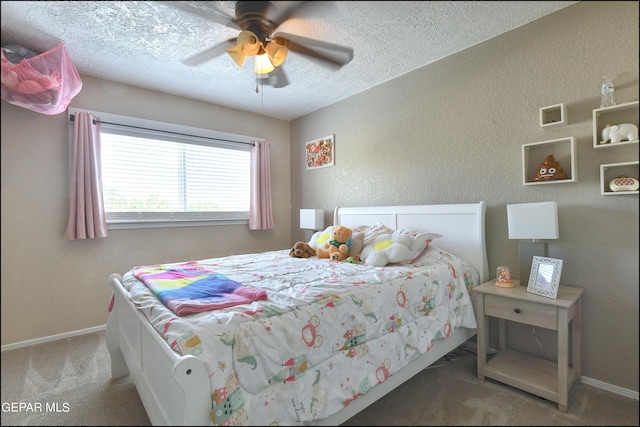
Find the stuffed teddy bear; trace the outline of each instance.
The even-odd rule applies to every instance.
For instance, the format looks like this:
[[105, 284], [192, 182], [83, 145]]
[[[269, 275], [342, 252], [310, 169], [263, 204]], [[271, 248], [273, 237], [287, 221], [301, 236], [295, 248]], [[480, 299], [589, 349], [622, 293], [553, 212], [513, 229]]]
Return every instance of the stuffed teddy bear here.
[[316, 256], [316, 251], [310, 246], [304, 242], [300, 241], [295, 243], [290, 252], [288, 256], [299, 258], [307, 258], [311, 257]]
[[338, 261], [344, 261], [348, 256], [349, 245], [347, 245], [353, 233], [352, 229], [345, 226], [337, 225], [332, 228], [330, 241], [329, 240], [318, 246], [317, 251], [317, 256], [320, 258], [327, 258]]
[[[364, 245], [364, 231], [356, 231], [356, 229], [352, 229], [353, 232], [350, 239], [346, 243], [349, 248], [348, 251], [348, 256], [359, 256]], [[324, 245], [325, 249], [328, 249], [328, 244], [331, 239], [331, 233], [333, 229], [333, 226], [328, 226], [325, 230], [321, 231], [315, 232], [308, 243], [314, 250]]]

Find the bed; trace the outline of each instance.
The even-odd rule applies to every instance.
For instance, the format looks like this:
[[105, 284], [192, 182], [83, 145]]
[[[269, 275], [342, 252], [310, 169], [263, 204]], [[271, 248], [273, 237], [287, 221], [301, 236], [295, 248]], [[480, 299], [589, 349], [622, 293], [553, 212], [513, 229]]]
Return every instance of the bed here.
[[[265, 290], [267, 295], [234, 306], [179, 316], [156, 298], [135, 270], [108, 276], [113, 295], [106, 331], [107, 347], [111, 357], [112, 379], [131, 375], [152, 425], [339, 425], [476, 335], [471, 289], [489, 279], [485, 240], [485, 202], [463, 204], [360, 207], [336, 207], [333, 222], [366, 232], [382, 225], [390, 229], [439, 234], [413, 262], [380, 267], [326, 259], [289, 257], [289, 249], [196, 261], [199, 268], [207, 268], [252, 289]], [[189, 259], [162, 266], [183, 267]]]

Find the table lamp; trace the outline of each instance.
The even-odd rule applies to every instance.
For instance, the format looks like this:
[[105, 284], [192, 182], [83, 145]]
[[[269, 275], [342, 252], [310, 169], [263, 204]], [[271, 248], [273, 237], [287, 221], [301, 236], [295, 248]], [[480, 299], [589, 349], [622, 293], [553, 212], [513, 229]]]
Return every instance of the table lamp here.
[[324, 228], [324, 213], [322, 209], [300, 209], [300, 229], [309, 229], [313, 231], [313, 232], [323, 230]]
[[533, 259], [534, 256], [548, 257], [548, 247], [546, 242], [538, 242], [537, 239], [559, 239], [559, 234], [557, 208], [556, 202], [540, 202], [538, 203], [507, 204], [508, 227], [509, 239], [515, 239], [528, 240], [519, 243], [520, 278], [521, 284], [528, 282]]

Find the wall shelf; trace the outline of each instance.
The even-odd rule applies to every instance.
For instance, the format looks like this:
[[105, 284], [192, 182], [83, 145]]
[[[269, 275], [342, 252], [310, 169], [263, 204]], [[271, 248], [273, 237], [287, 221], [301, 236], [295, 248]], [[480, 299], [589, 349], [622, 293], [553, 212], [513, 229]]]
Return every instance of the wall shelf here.
[[612, 180], [622, 175], [639, 179], [640, 176], [639, 171], [639, 161], [629, 161], [631, 162], [626, 162], [607, 164], [600, 164], [600, 183], [601, 195], [607, 196], [620, 195], [639, 195], [639, 190], [631, 191], [621, 191], [615, 192], [610, 189], [609, 184]]
[[627, 141], [623, 141], [615, 143], [603, 143], [601, 133], [607, 124], [615, 125], [623, 123], [632, 123], [639, 127], [639, 101], [634, 101], [627, 103], [621, 104], [609, 107], [594, 109], [592, 113], [593, 117], [593, 147], [596, 149], [609, 148], [632, 144], [638, 144], [638, 139]]
[[[538, 185], [568, 183], [577, 181], [576, 156], [575, 137], [566, 137], [557, 139], [526, 144], [522, 145], [522, 154], [523, 176], [522, 174], [523, 185]], [[538, 169], [548, 155], [552, 155], [568, 177], [561, 180], [533, 181]]]
[[540, 108], [540, 126], [541, 128], [567, 124], [566, 109], [564, 103], [558, 104]]

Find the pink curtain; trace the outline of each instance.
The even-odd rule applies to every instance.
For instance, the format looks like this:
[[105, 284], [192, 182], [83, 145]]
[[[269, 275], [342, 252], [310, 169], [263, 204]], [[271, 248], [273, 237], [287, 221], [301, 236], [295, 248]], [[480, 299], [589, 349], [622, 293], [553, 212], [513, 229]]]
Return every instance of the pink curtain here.
[[89, 239], [99, 237], [106, 237], [108, 233], [102, 192], [100, 154], [100, 123], [94, 123], [94, 118], [90, 113], [80, 112], [75, 114], [74, 121], [72, 172], [71, 178], [69, 216], [66, 230], [63, 237], [67, 240]]
[[269, 143], [266, 141], [254, 141], [254, 146], [250, 149], [251, 159], [251, 177], [249, 223], [249, 229], [254, 230], [263, 230], [275, 228], [272, 212], [271, 184], [270, 175], [270, 166]]

